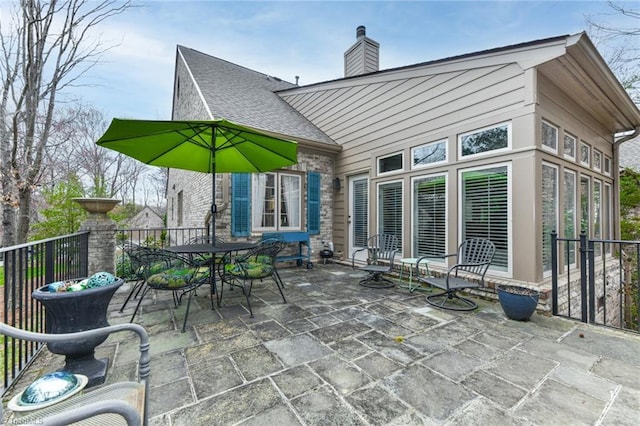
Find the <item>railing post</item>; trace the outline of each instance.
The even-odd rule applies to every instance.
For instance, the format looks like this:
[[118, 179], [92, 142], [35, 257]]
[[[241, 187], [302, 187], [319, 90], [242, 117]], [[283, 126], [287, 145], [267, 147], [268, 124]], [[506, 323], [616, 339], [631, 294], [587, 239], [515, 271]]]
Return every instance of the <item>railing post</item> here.
[[554, 316], [558, 314], [558, 265], [557, 234], [556, 230], [552, 230], [551, 235], [551, 257], [552, 279], [552, 313]]
[[640, 330], [640, 311], [640, 296], [640, 243], [636, 243], [636, 260], [635, 264], [637, 281], [636, 294], [636, 306], [638, 307], [637, 314], [637, 330]]
[[55, 281], [55, 247], [55, 241], [48, 241], [44, 243], [45, 253], [45, 260], [44, 267], [45, 283], [50, 283]]
[[588, 250], [587, 245], [586, 234], [583, 232], [581, 232], [580, 237], [580, 245], [579, 249], [580, 253], [580, 282], [581, 304], [581, 322], [587, 322], [588, 307], [587, 306], [587, 252]]
[[588, 242], [588, 293], [589, 323], [595, 323], [595, 258], [594, 241], [590, 240]]

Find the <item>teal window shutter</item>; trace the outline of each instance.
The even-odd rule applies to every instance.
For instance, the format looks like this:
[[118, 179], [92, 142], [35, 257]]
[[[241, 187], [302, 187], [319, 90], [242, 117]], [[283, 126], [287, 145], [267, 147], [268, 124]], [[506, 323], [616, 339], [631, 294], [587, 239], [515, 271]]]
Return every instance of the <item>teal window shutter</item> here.
[[307, 175], [307, 230], [309, 234], [320, 234], [320, 185], [321, 177], [319, 172], [309, 172]]
[[231, 226], [231, 234], [235, 237], [244, 237], [249, 236], [251, 227], [250, 222], [250, 202], [251, 198], [250, 181], [251, 174], [247, 173], [232, 173]]

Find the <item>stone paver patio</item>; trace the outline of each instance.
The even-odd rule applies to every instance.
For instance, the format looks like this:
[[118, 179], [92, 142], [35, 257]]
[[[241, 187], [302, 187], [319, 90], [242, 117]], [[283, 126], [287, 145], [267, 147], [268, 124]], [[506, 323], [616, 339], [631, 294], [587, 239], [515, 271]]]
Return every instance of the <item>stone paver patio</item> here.
[[[294, 267], [280, 268], [288, 303], [284, 305], [272, 281], [255, 284], [251, 302], [256, 318], [249, 318], [240, 290], [226, 291], [223, 306], [212, 311], [207, 286], [200, 289], [191, 306], [187, 332], [180, 333], [185, 306], [174, 309], [165, 292], [149, 297], [136, 321], [146, 327], [151, 337], [152, 366], [149, 413], [151, 425], [436, 425], [492, 425], [507, 424], [536, 425], [635, 425], [640, 417], [640, 336], [537, 314], [528, 323], [506, 320], [497, 302], [479, 300], [480, 308], [474, 312], [454, 313], [428, 307], [421, 291], [410, 293], [406, 288], [370, 289], [357, 285], [360, 275], [346, 266], [316, 264], [313, 270]], [[98, 356], [108, 356], [111, 361], [108, 382], [135, 378], [138, 345], [125, 334], [112, 336], [98, 350]], [[36, 376], [62, 366], [62, 358], [44, 351], [13, 392], [21, 391]], [[111, 324], [128, 321], [134, 306], [131, 302], [122, 315], [118, 310], [128, 291], [126, 284], [112, 300]]]

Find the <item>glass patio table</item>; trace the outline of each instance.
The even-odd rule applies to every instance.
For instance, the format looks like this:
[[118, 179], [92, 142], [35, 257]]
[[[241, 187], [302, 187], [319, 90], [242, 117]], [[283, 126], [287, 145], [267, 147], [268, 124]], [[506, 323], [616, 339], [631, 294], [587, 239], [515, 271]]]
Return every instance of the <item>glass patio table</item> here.
[[214, 295], [216, 292], [216, 277], [214, 268], [216, 264], [215, 257], [221, 253], [225, 255], [234, 252], [249, 250], [258, 246], [257, 242], [229, 242], [212, 244], [210, 243], [199, 243], [171, 246], [166, 248], [167, 251], [178, 253], [191, 255], [198, 254], [212, 254], [213, 258], [209, 265], [210, 271], [211, 288], [210, 293], [212, 308], [214, 310]]

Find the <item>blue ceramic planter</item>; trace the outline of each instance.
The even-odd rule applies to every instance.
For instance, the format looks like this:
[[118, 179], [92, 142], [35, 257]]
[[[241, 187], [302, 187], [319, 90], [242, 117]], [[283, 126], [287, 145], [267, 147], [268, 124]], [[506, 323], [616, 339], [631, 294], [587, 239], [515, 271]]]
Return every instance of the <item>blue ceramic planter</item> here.
[[498, 288], [498, 297], [503, 310], [506, 316], [510, 319], [520, 321], [526, 321], [530, 319], [536, 308], [539, 298], [539, 292], [536, 290], [523, 287], [507, 285], [500, 285]]

